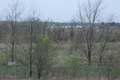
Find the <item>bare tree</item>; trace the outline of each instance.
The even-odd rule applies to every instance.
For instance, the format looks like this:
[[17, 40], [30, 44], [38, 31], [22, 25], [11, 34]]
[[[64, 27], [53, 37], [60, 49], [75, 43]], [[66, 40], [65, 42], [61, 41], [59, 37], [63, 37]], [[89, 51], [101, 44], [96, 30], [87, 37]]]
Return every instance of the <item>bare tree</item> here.
[[110, 35], [112, 30], [110, 29], [108, 24], [102, 23], [99, 27], [99, 32], [98, 36], [99, 36], [98, 40], [99, 44], [99, 52], [98, 50], [99, 56], [99, 63], [102, 63], [103, 57], [107, 50], [106, 47], [107, 49], [107, 44], [110, 38]]
[[110, 42], [115, 39], [112, 39], [116, 36], [117, 32], [117, 30], [116, 30], [109, 26], [111, 25], [109, 23], [113, 21], [114, 17], [115, 16], [111, 15], [108, 20], [107, 23], [103, 23], [102, 21], [101, 26], [100, 24], [97, 34], [98, 32], [97, 36], [98, 36], [97, 42], [99, 42], [99, 51], [98, 49], [99, 57], [99, 63], [102, 63], [103, 62], [103, 58], [108, 48], [107, 49], [108, 45], [106, 45], [110, 43], [108, 42]]
[[5, 40], [5, 42], [10, 48], [11, 50], [11, 62], [14, 62], [15, 49], [15, 45], [16, 39], [14, 39], [18, 36], [15, 34], [19, 31], [17, 27], [18, 27], [17, 23], [18, 25], [18, 20], [20, 19], [22, 12], [23, 14], [24, 8], [23, 4], [17, 1], [15, 2], [12, 2], [14, 3], [9, 5], [9, 8], [6, 9], [5, 12], [6, 21], [8, 21], [8, 27], [9, 31], [8, 29], [9, 35], [9, 36], [8, 42], [9, 40], [8, 44]]
[[74, 29], [76, 28], [76, 24], [74, 19], [72, 19], [70, 23], [70, 37], [72, 42], [73, 40], [73, 38], [75, 34], [74, 33]]
[[103, 8], [101, 7], [102, 1], [103, 0], [95, 0], [92, 4], [92, 1], [88, 0], [86, 4], [81, 6], [80, 3], [78, 6], [79, 10], [77, 16], [77, 20], [80, 24], [82, 27], [79, 34], [83, 36], [82, 39], [83, 37], [82, 45], [79, 45], [79, 47], [82, 51], [83, 52], [86, 54], [88, 61], [89, 64], [91, 64], [91, 60], [92, 48], [94, 44], [95, 40], [95, 27], [96, 27], [95, 23], [98, 18], [100, 15]]

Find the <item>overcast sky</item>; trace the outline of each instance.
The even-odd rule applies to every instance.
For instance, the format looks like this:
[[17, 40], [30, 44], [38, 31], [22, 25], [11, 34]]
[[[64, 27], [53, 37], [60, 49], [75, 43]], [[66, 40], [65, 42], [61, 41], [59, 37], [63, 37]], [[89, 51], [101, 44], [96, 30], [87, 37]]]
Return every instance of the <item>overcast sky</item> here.
[[[19, 0], [19, 1], [24, 3], [24, 4], [27, 8], [28, 9], [30, 5], [35, 5], [36, 8], [40, 10], [42, 14], [42, 18], [43, 20], [52, 19], [52, 21], [59, 22], [67, 22], [71, 20], [75, 15], [78, 10], [78, 2], [87, 1], [85, 0]], [[120, 0], [103, 0], [103, 5], [104, 5], [108, 6], [105, 8], [103, 13], [104, 17], [107, 17], [109, 15], [114, 14], [116, 15], [115, 20], [115, 22], [120, 22]], [[3, 14], [2, 13], [6, 6], [7, 7], [9, 3], [10, 5], [12, 1], [15, 1], [13, 0], [0, 0], [1, 1], [0, 4], [0, 17], [2, 20], [3, 16], [2, 16]]]

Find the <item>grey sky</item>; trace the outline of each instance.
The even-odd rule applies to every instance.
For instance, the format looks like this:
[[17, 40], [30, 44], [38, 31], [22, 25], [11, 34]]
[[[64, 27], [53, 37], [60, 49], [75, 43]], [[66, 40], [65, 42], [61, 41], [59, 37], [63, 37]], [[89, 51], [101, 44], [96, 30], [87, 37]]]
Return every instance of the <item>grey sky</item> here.
[[[48, 18], [51, 19], [56, 22], [67, 22], [71, 20], [74, 16], [76, 13], [78, 9], [78, 5], [77, 7], [78, 2], [87, 1], [85, 0], [19, 0], [20, 2], [23, 1], [23, 2], [27, 8], [32, 4], [33, 5], [35, 4], [38, 10], [39, 9], [42, 13], [42, 19], [47, 20]], [[115, 20], [116, 22], [120, 22], [120, 9], [119, 11], [120, 4], [120, 0], [103, 0], [103, 5], [106, 5], [107, 6], [104, 11], [103, 13], [104, 17], [106, 17], [111, 14], [116, 14]], [[0, 0], [1, 1], [0, 4], [0, 13], [2, 13], [2, 12], [8, 4], [8, 3], [12, 4], [10, 3], [14, 0]], [[0, 18], [2, 18], [2, 15], [4, 14], [1, 14]]]

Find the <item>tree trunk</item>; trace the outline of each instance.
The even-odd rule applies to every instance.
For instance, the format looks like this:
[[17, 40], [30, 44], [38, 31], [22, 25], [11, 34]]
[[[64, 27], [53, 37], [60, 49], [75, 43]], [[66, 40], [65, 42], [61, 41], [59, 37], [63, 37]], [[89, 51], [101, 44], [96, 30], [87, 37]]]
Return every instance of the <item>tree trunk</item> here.
[[30, 75], [30, 79], [32, 76], [32, 67], [30, 67], [30, 74], [29, 72]]
[[15, 32], [14, 34], [15, 31], [13, 26], [12, 28], [12, 32], [11, 36], [12, 40], [11, 41], [12, 49], [11, 58], [11, 62], [14, 62], [14, 36]]
[[91, 51], [88, 51], [88, 60], [90, 66], [91, 64]]
[[30, 38], [31, 36], [30, 41], [30, 53], [29, 51], [30, 55], [30, 77], [32, 77], [32, 48], [33, 50], [32, 46], [33, 40], [32, 41], [33, 37], [33, 31], [32, 22], [30, 28], [31, 26], [30, 34]]
[[12, 51], [11, 58], [11, 62], [14, 62], [14, 42], [12, 42]]
[[38, 71], [38, 79], [42, 78], [41, 77], [41, 68], [39, 68]]
[[[30, 75], [30, 79], [32, 76], [32, 59], [30, 59], [30, 74], [29, 72]], [[30, 57], [31, 58], [32, 58], [31, 54]]]
[[72, 42], [73, 40], [73, 28], [70, 33], [71, 39]]

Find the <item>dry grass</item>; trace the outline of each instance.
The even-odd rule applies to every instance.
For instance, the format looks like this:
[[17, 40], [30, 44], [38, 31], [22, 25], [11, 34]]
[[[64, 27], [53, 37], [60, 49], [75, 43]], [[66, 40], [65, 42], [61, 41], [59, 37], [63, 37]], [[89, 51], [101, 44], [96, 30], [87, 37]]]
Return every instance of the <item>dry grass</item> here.
[[[56, 53], [55, 60], [54, 58], [55, 62], [58, 62], [63, 63], [67, 61], [67, 58], [68, 60], [70, 56], [78, 56], [79, 57], [79, 61], [77, 62], [87, 62], [87, 59], [84, 53], [82, 53], [82, 52], [78, 47], [77, 51], [74, 47], [74, 44], [70, 42], [61, 42], [57, 43], [53, 43], [53, 46], [55, 46]], [[108, 58], [106, 57], [110, 54], [114, 54], [115, 57], [116, 55], [118, 59], [120, 56], [119, 57], [120, 49], [120, 42], [109, 42], [107, 48], [108, 46], [106, 53], [104, 54], [104, 58]], [[98, 62], [99, 54], [98, 53], [99, 43], [96, 43], [93, 47], [92, 58], [92, 62]], [[6, 48], [8, 46], [6, 44], [2, 43], [0, 43], [0, 49], [2, 49]], [[23, 44], [22, 45], [18, 45], [18, 47], [27, 47], [27, 45]], [[1, 50], [0, 50], [1, 56], [3, 56], [6, 54]], [[69, 47], [73, 46], [72, 53], [71, 55], [71, 48]], [[1, 59], [0, 61], [2, 61]]]

